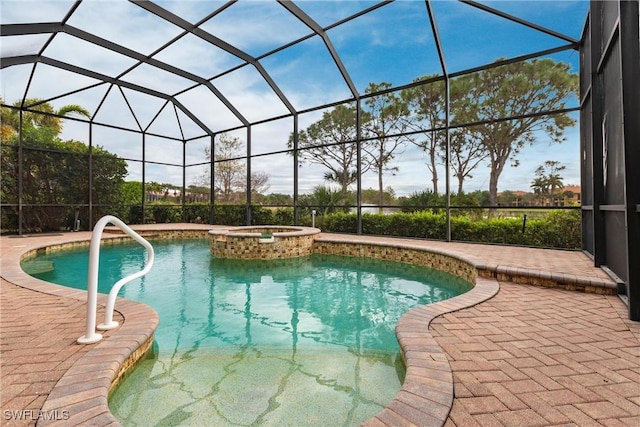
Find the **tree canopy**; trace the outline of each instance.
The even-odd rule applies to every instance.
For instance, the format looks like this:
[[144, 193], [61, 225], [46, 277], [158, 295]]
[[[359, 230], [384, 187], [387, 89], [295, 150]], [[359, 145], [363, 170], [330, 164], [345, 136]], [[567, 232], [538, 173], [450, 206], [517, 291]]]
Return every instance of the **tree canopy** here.
[[[27, 112], [23, 113], [21, 163], [18, 145], [20, 122], [16, 110], [4, 107], [1, 115], [9, 120], [3, 122], [0, 197], [3, 203], [10, 205], [2, 212], [3, 228], [17, 228], [18, 217], [17, 204], [20, 196], [24, 207], [22, 215], [26, 229], [47, 231], [72, 226], [75, 213], [79, 212], [83, 223], [88, 225], [88, 212], [83, 208], [91, 202], [95, 207], [111, 206], [110, 213], [123, 202], [120, 189], [127, 172], [126, 162], [98, 146], [90, 148], [83, 142], [72, 140], [63, 141], [58, 137], [62, 129], [61, 117]], [[38, 104], [39, 110], [50, 113], [65, 114], [72, 112], [87, 112], [83, 108], [74, 105], [64, 107], [56, 111], [49, 103]]]
[[577, 94], [578, 84], [578, 75], [570, 72], [569, 65], [549, 59], [536, 59], [529, 61], [519, 62], [492, 68], [459, 77], [467, 88], [466, 95], [458, 100], [452, 107], [454, 114], [453, 124], [479, 123], [467, 130], [481, 141], [488, 158], [490, 171], [489, 178], [490, 205], [497, 205], [498, 182], [506, 164], [510, 160], [517, 166], [517, 155], [526, 144], [532, 144], [540, 140], [540, 136], [545, 135], [550, 143], [562, 143], [565, 139], [563, 130], [575, 124], [575, 120], [566, 113], [548, 114], [551, 112], [565, 109], [569, 99]]
[[396, 155], [401, 152], [404, 146], [410, 140], [405, 134], [408, 126], [406, 118], [409, 114], [408, 107], [401, 97], [392, 92], [383, 92], [391, 87], [390, 83], [384, 82], [379, 84], [371, 83], [367, 89], [367, 93], [383, 93], [369, 98], [365, 101], [368, 120], [363, 123], [368, 143], [363, 144], [362, 148], [366, 154], [371, 169], [377, 174], [378, 182], [378, 204], [381, 210], [384, 203], [384, 189], [383, 180], [384, 172], [396, 173], [399, 167], [389, 165]]
[[[87, 118], [91, 117], [90, 113], [84, 107], [74, 104], [65, 105], [56, 110], [52, 105], [39, 99], [30, 98], [25, 100], [24, 105], [32, 105], [29, 111], [23, 111], [22, 116], [23, 127], [37, 128], [42, 129], [47, 128], [57, 136], [62, 132], [62, 117], [66, 116], [77, 115], [83, 116]], [[2, 108], [2, 113], [0, 125], [2, 139], [7, 140], [18, 133], [20, 122], [20, 115], [19, 108], [23, 102], [17, 100], [13, 105], [16, 109], [8, 108]], [[0, 97], [0, 104], [2, 99]]]
[[[247, 173], [246, 162], [242, 159], [243, 155], [242, 151], [243, 143], [239, 138], [231, 136], [225, 133], [220, 136], [215, 143], [213, 160], [214, 162], [214, 188], [215, 194], [219, 201], [224, 202], [240, 202], [246, 196], [247, 178]], [[263, 171], [252, 171], [251, 176], [251, 189], [254, 194], [265, 192], [269, 187], [269, 174]], [[207, 168], [201, 179], [201, 184], [206, 187], [210, 187], [210, 170]], [[205, 147], [205, 158], [211, 161], [211, 153], [209, 149]]]
[[[302, 162], [315, 163], [323, 166], [329, 171], [323, 176], [326, 181], [337, 183], [340, 187], [342, 192], [346, 192], [349, 186], [357, 180], [357, 109], [353, 106], [339, 105], [329, 111], [324, 112], [321, 119], [311, 125], [305, 130], [299, 132], [298, 138], [299, 158]], [[289, 137], [288, 146], [291, 150], [294, 145], [294, 134]], [[366, 162], [362, 162], [361, 169], [362, 174], [368, 170], [369, 166]], [[361, 112], [361, 118], [367, 113]]]
[[[457, 194], [463, 193], [463, 184], [479, 166], [486, 163], [489, 168], [489, 204], [496, 207], [499, 179], [507, 164], [518, 165], [518, 154], [525, 145], [544, 142], [560, 143], [565, 140], [564, 131], [576, 122], [566, 111], [568, 102], [576, 97], [579, 77], [570, 71], [570, 65], [550, 59], [534, 59], [495, 67], [449, 79], [449, 163], [452, 175], [458, 179]], [[391, 83], [370, 84], [366, 93], [380, 93], [365, 99], [365, 110], [360, 114], [361, 132], [357, 132], [356, 107], [341, 105], [323, 114], [322, 118], [299, 133], [299, 156], [304, 161], [324, 166], [328, 171], [325, 175], [326, 181], [339, 183], [343, 191], [356, 180], [357, 136], [361, 137], [362, 173], [372, 169], [378, 176], [379, 195], [383, 194], [383, 172], [395, 173], [399, 166], [390, 164], [407, 142], [411, 141], [426, 153], [427, 167], [431, 175], [432, 193], [438, 194], [439, 166], [445, 164], [447, 134], [445, 81], [437, 75], [429, 75], [413, 80], [415, 84], [399, 92], [389, 92]], [[289, 148], [293, 148], [293, 134], [289, 139]]]

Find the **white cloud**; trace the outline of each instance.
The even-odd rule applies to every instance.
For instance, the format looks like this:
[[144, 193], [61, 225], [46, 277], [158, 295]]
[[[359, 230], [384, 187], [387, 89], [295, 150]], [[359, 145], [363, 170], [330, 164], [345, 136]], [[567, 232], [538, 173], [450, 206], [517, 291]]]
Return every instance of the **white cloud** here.
[[74, 3], [72, 0], [44, 1], [22, 0], [2, 0], [1, 7], [3, 12], [0, 14], [1, 24], [11, 24], [37, 22], [52, 22], [61, 21]]
[[278, 3], [269, 1], [248, 1], [236, 3], [200, 26], [205, 30], [255, 57], [311, 33], [310, 29], [290, 14]]
[[242, 64], [242, 60], [235, 56], [196, 36], [191, 34], [186, 34], [178, 40], [155, 55], [154, 58], [194, 74], [202, 78], [208, 79], [220, 73], [229, 68]]
[[121, 1], [86, 1], [81, 4], [68, 21], [69, 25], [76, 27], [118, 44], [140, 52], [144, 54], [150, 54], [181, 33], [183, 30], [129, 2]]
[[47, 34], [37, 34], [35, 35], [13, 36], [6, 36], [2, 38], [2, 42], [0, 45], [0, 54], [2, 58], [6, 57], [37, 54], [42, 48], [49, 37]]
[[57, 33], [44, 52], [44, 56], [48, 57], [80, 67], [90, 70], [94, 70], [102, 74], [112, 77], [116, 77], [127, 69], [135, 64], [136, 60], [101, 47], [94, 45], [79, 38], [63, 33]]
[[100, 82], [101, 81], [92, 78], [66, 71], [62, 69], [44, 64], [37, 64], [35, 72], [29, 86], [27, 97], [31, 98], [48, 99], [66, 93], [85, 88]]

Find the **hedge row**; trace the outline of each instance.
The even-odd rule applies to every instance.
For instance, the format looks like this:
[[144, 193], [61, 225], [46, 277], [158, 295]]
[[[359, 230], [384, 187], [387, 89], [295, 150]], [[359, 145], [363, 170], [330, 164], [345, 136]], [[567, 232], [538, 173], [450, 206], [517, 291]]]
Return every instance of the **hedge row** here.
[[[479, 219], [467, 216], [451, 216], [451, 236], [453, 241], [462, 241], [571, 249], [579, 249], [581, 245], [581, 216], [579, 210], [555, 210], [542, 217], [530, 218], [524, 223], [523, 218], [503, 218]], [[363, 234], [446, 240], [446, 218], [444, 213], [428, 211], [400, 212], [392, 214], [362, 214], [362, 230]], [[183, 207], [175, 205], [154, 204], [146, 207], [144, 223], [209, 223], [211, 208], [206, 204], [190, 204]], [[326, 232], [357, 233], [357, 218], [355, 213], [337, 212], [315, 217], [315, 225]], [[275, 209], [252, 205], [252, 225], [293, 225], [294, 214], [292, 208], [279, 208]], [[214, 224], [234, 226], [246, 225], [246, 207], [242, 205], [216, 205], [214, 211]], [[139, 205], [112, 209], [102, 208], [94, 212], [94, 222], [103, 214], [109, 213], [115, 214], [131, 225], [142, 223], [142, 209]], [[17, 232], [17, 212], [13, 212], [9, 209], [3, 209], [3, 231], [8, 232], [15, 231], [9, 225], [15, 222], [15, 228]], [[65, 219], [64, 223], [71, 229], [74, 223], [74, 211], [59, 209], [48, 213]], [[312, 225], [312, 218], [303, 210], [299, 221], [301, 225]], [[85, 220], [81, 224], [82, 229], [89, 229]], [[52, 230], [44, 230], [34, 227], [30, 232]]]
[[[145, 223], [175, 223], [179, 222], [196, 223], [209, 223], [211, 209], [208, 204], [188, 204], [183, 207], [176, 205], [155, 204], [145, 207]], [[258, 206], [251, 206], [252, 224], [257, 225], [293, 225], [293, 208], [285, 208], [271, 209]], [[246, 205], [216, 205], [213, 211], [215, 224], [235, 226], [246, 225]], [[132, 206], [127, 217], [127, 222], [137, 224], [142, 223], [142, 208], [138, 206]]]
[[[541, 218], [528, 219], [525, 223], [524, 218], [508, 218], [474, 219], [464, 216], [451, 216], [451, 238], [455, 241], [462, 241], [571, 249], [579, 249], [581, 245], [581, 218], [579, 210], [555, 210]], [[372, 214], [362, 214], [362, 230], [365, 234], [446, 240], [446, 216], [442, 213], [434, 213], [427, 211], [409, 213], [395, 213], [390, 215]], [[336, 213], [323, 217], [321, 227], [325, 232], [355, 233], [357, 229], [357, 218], [355, 214]]]

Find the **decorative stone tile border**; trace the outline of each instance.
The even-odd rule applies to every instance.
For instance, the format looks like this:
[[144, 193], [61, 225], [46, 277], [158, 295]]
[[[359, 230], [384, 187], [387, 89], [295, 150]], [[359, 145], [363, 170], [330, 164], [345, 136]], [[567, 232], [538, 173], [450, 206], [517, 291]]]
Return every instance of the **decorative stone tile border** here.
[[[209, 226], [205, 229], [176, 229], [170, 228], [164, 229], [161, 225], [157, 225], [157, 228], [151, 228], [147, 227], [140, 229], [136, 227], [133, 227], [140, 235], [146, 238], [169, 239], [167, 240], [176, 239], [207, 239], [209, 235], [209, 232], [213, 226]], [[105, 234], [124, 235], [122, 231], [114, 227], [105, 227]]]
[[455, 275], [472, 284], [476, 282], [477, 270], [472, 263], [460, 257], [442, 252], [429, 250], [425, 248], [414, 248], [404, 245], [388, 245], [372, 242], [346, 242], [338, 240], [316, 239], [313, 248], [314, 253], [381, 259], [398, 262], [402, 262], [435, 269]]
[[[476, 275], [514, 283], [566, 290], [607, 295], [617, 295], [618, 284], [610, 278], [580, 275], [569, 273], [489, 263], [481, 257], [468, 255], [464, 250], [456, 249], [444, 250], [433, 247], [425, 247], [425, 241], [400, 238], [328, 234], [324, 234], [315, 240], [314, 248], [318, 248], [325, 243], [338, 246], [326, 249], [335, 253], [349, 256], [378, 257], [403, 262], [410, 262], [455, 274], [468, 281], [473, 282], [472, 276]], [[375, 249], [376, 247], [391, 248], [401, 248], [403, 255], [392, 254], [390, 258], [386, 258], [389, 251], [382, 249]], [[438, 261], [436, 254], [443, 255], [446, 261]], [[431, 241], [439, 246], [445, 242]], [[456, 264], [450, 260], [458, 260], [462, 264]], [[420, 260], [426, 257], [426, 261]], [[318, 251], [323, 249], [314, 249]]]
[[320, 235], [320, 229], [309, 227], [270, 226], [248, 226], [246, 227], [236, 227], [224, 229], [214, 229], [210, 231], [210, 251], [212, 255], [222, 258], [249, 259], [280, 259], [306, 256], [311, 254], [315, 238]]

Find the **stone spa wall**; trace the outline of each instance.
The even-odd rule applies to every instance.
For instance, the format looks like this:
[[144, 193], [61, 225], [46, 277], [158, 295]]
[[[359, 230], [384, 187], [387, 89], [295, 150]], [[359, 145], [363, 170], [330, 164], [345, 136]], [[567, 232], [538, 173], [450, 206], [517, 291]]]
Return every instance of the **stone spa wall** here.
[[315, 237], [320, 234], [320, 229], [309, 227], [265, 226], [246, 226], [221, 229], [210, 230], [210, 251], [213, 256], [224, 258], [249, 259], [282, 259], [311, 255]]

